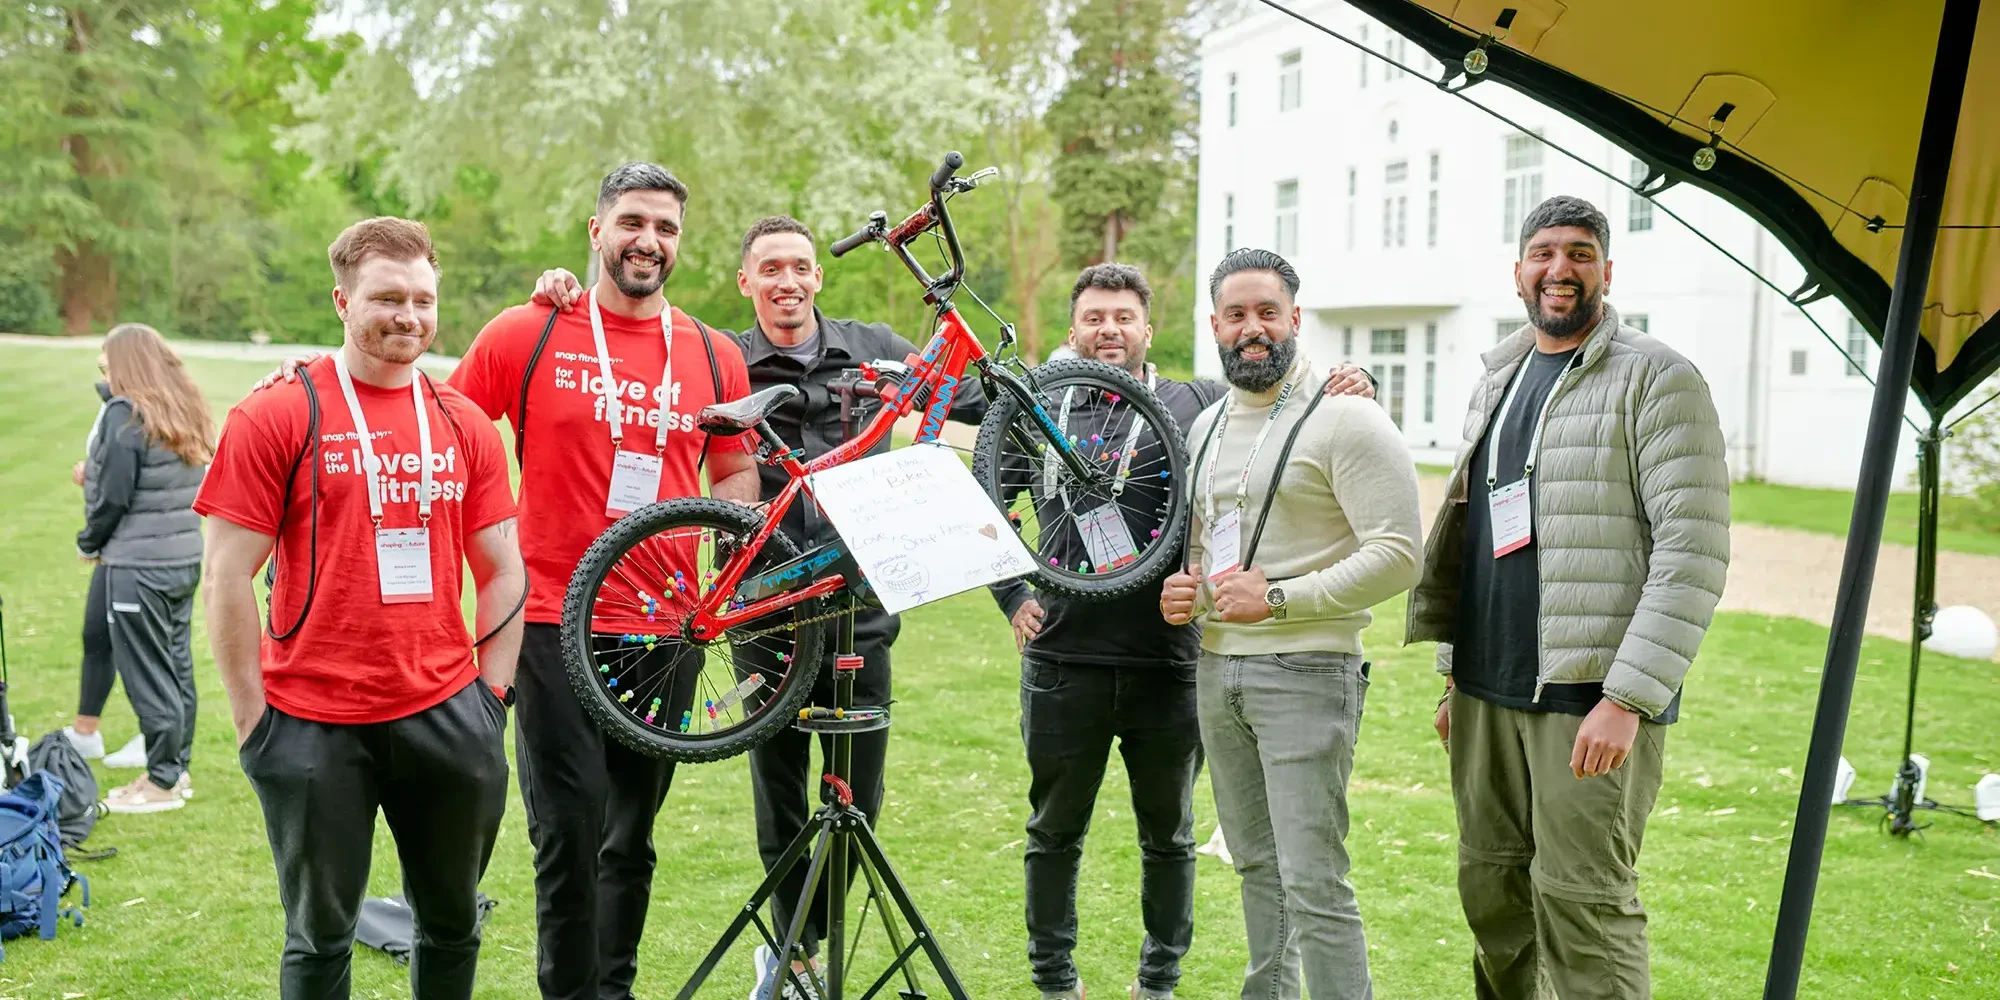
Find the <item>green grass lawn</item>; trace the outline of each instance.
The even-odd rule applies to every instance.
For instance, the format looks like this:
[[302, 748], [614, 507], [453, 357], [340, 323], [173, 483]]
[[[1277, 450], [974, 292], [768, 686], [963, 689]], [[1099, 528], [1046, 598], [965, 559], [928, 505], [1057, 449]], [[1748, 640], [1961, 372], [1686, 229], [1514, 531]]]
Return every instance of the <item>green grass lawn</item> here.
[[[1749, 997], [1761, 989], [1826, 631], [1797, 621], [1728, 614], [1711, 634], [1670, 742], [1666, 782], [1648, 839], [1642, 892], [1651, 913], [1657, 995], [1664, 998]], [[909, 614], [896, 654], [897, 708], [883, 839], [975, 998], [1029, 1000], [1020, 869], [1027, 780], [1018, 737], [1018, 667], [1008, 633], [988, 598], [974, 593]], [[198, 796], [178, 813], [104, 818], [90, 844], [121, 848], [116, 859], [80, 865], [95, 893], [87, 924], [52, 941], [14, 940], [0, 969], [0, 998], [272, 997], [283, 925], [259, 809], [232, 755], [230, 716], [196, 618], [201, 718], [193, 769]], [[1351, 848], [1380, 997], [1468, 998], [1470, 941], [1455, 900], [1454, 824], [1444, 760], [1428, 725], [1438, 689], [1427, 648], [1399, 649], [1401, 602], [1382, 608], [1370, 638], [1377, 669], [1353, 780]], [[2000, 831], [1948, 817], [1921, 842], [1881, 836], [1871, 812], [1843, 809], [1833, 820], [1802, 996], [1993, 998], [2000, 989], [2000, 881], [1967, 872], [2000, 873]], [[4, 596], [14, 713], [30, 738], [66, 724], [75, 705], [80, 616], [88, 570], [72, 554], [81, 496], [67, 480], [95, 409], [90, 352], [7, 345], [0, 356], [0, 596]], [[671, 996], [759, 877], [745, 763], [742, 759], [682, 770], [655, 832], [661, 860], [637, 993]], [[1138, 859], [1124, 779], [1114, 756], [1082, 874], [1080, 968], [1096, 996], [1123, 996], [1139, 950]], [[1993, 721], [2000, 685], [1994, 665], [1927, 657], [1918, 746], [1933, 758], [1932, 796], [1969, 803], [1972, 782], [2000, 765]], [[502, 903], [488, 926], [479, 997], [518, 998], [535, 994], [531, 852], [516, 796], [483, 889]], [[1887, 788], [1899, 742], [1904, 654], [1893, 642], [1868, 642], [1846, 752], [1862, 771], [1858, 794]], [[1196, 1000], [1234, 995], [1246, 955], [1233, 872], [1205, 856], [1200, 863], [1197, 934], [1180, 995]], [[190, 360], [221, 412], [266, 366]], [[355, 956], [356, 996], [406, 996], [403, 971], [379, 954]], [[396, 893], [399, 872], [386, 831], [378, 835], [372, 892]], [[704, 995], [737, 998], [748, 988], [747, 950]], [[122, 693], [112, 698], [105, 729], [114, 747], [137, 730]], [[1216, 821], [1205, 777], [1196, 801], [1202, 840]], [[98, 772], [106, 789], [133, 774]]]
[[[1740, 482], [1731, 487], [1732, 516], [1737, 520], [1843, 537], [1848, 533], [1853, 503], [1852, 491], [1812, 489], [1757, 482]], [[1944, 550], [1983, 555], [2000, 555], [2000, 524], [1982, 522], [1961, 497], [1944, 496], [1941, 503], [1939, 545]], [[1884, 540], [1910, 546], [1917, 544], [1918, 499], [1916, 493], [1896, 493], [1891, 495], [1884, 523]]]

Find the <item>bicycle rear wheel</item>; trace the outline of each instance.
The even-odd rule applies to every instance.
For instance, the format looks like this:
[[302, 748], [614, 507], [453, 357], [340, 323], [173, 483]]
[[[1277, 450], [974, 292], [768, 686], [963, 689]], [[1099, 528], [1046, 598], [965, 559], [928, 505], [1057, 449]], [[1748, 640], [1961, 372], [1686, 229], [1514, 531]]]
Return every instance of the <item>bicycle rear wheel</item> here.
[[[824, 612], [824, 601], [809, 601], [729, 629], [707, 642], [685, 638], [685, 624], [713, 592], [717, 569], [762, 527], [761, 514], [731, 503], [701, 497], [655, 503], [621, 518], [591, 545], [576, 568], [566, 594], [561, 636], [569, 680], [588, 713], [605, 732], [640, 753], [681, 762], [712, 762], [747, 752], [785, 728], [810, 696], [821, 667], [823, 634], [815, 616]], [[759, 572], [796, 558], [797, 547], [779, 531], [766, 540], [749, 571]]]
[[[1125, 371], [1091, 360], [1060, 360], [1036, 368], [1029, 374], [1038, 391], [1035, 407], [1026, 407], [1010, 393], [999, 392], [981, 425], [974, 456], [974, 476], [1038, 557], [1032, 578], [1036, 587], [1062, 597], [1091, 602], [1107, 601], [1153, 587], [1178, 567], [1187, 514], [1187, 457], [1180, 427], [1152, 393]], [[1054, 451], [1057, 431], [1092, 472], [1088, 479], [1076, 476]]]

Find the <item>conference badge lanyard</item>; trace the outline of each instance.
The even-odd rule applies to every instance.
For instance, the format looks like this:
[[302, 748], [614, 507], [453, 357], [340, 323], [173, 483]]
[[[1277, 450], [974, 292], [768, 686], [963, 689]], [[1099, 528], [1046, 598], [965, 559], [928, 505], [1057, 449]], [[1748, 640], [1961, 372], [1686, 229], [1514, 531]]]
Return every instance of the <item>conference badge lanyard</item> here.
[[1503, 485], [1498, 483], [1499, 442], [1505, 421], [1532, 358], [1523, 361], [1488, 429], [1487, 478], [1490, 522], [1493, 536], [1493, 556], [1497, 559], [1527, 547], [1533, 540], [1531, 481], [1538, 454], [1539, 444], [1550, 407], [1568, 373], [1567, 364], [1543, 400], [1532, 429], [1521, 478]]
[[[1245, 459], [1234, 504], [1230, 510], [1218, 516], [1216, 512], [1214, 483], [1215, 467], [1220, 461], [1219, 449], [1209, 463], [1205, 474], [1204, 513], [1209, 535], [1207, 550], [1211, 565], [1206, 575], [1212, 583], [1223, 575], [1238, 568], [1241, 555], [1241, 521], [1247, 498], [1251, 470], [1266, 440], [1300, 381], [1301, 369], [1295, 365], [1273, 404], [1264, 424]], [[1218, 445], [1226, 432], [1229, 406], [1226, 400], [1218, 414], [1212, 440]]]
[[[1100, 574], [1134, 563], [1138, 557], [1138, 550], [1122, 512], [1116, 502], [1126, 485], [1143, 424], [1135, 410], [1126, 437], [1116, 456], [1117, 469], [1112, 490], [1113, 500], [1083, 513], [1078, 520], [1078, 529], [1086, 548], [1090, 563]], [[1053, 448], [1044, 452], [1043, 475], [1045, 488], [1057, 489], [1066, 508], [1068, 504], [1067, 491], [1055, 487], [1060, 461]], [[1073, 385], [1065, 390], [1058, 421], [1059, 432], [1067, 437], [1068, 423], [1076, 389]], [[1157, 368], [1148, 363], [1146, 385], [1148, 391], [1156, 391]], [[1100, 446], [1105, 442], [1091, 441], [1078, 444]]]
[[600, 373], [600, 391], [614, 449], [614, 462], [605, 511], [607, 517], [617, 518], [658, 500], [668, 428], [672, 421], [672, 329], [671, 306], [664, 304], [660, 317], [666, 357], [664, 371], [660, 381], [660, 410], [653, 453], [632, 452], [622, 449], [623, 425], [622, 408], [628, 405], [644, 405], [621, 403], [617, 383], [612, 372], [600, 309], [593, 288], [589, 294], [589, 314]]
[[374, 537], [379, 593], [384, 604], [427, 603], [432, 599], [432, 579], [428, 524], [431, 514], [433, 483], [430, 423], [422, 397], [421, 376], [412, 371], [411, 393], [417, 421], [420, 456], [419, 526], [414, 528], [384, 528], [383, 496], [389, 471], [374, 452], [370, 432], [342, 353], [334, 352], [336, 374], [357, 435]]

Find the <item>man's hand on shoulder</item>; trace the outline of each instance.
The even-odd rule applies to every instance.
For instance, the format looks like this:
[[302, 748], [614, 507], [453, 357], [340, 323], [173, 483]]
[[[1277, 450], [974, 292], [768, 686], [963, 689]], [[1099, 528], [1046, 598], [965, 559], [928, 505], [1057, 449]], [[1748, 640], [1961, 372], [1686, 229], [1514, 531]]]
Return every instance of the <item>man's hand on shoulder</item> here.
[[300, 354], [282, 361], [278, 369], [266, 375], [253, 385], [251, 392], [263, 390], [281, 381], [288, 382], [296, 381], [299, 370], [326, 355], [326, 351]]
[[552, 305], [565, 312], [572, 311], [582, 299], [584, 290], [576, 276], [564, 268], [553, 268], [544, 272], [538, 280], [529, 304], [546, 307]]
[[1352, 395], [1370, 399], [1374, 398], [1376, 393], [1375, 383], [1366, 370], [1356, 365], [1343, 363], [1332, 367], [1324, 394], [1331, 396]]

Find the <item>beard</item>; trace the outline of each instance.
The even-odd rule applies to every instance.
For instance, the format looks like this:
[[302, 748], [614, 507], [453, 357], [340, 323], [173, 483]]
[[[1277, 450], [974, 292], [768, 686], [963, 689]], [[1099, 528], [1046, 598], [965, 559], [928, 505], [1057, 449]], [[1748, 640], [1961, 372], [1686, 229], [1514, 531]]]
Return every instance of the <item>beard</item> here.
[[353, 329], [352, 333], [355, 345], [363, 354], [387, 363], [402, 365], [414, 363], [428, 347], [434, 338], [435, 331], [425, 332], [420, 328], [412, 335], [400, 335], [392, 325], [383, 324]]
[[[1268, 390], [1280, 382], [1294, 365], [1298, 350], [1296, 336], [1276, 342], [1261, 334], [1255, 337], [1242, 340], [1233, 347], [1217, 347], [1226, 380], [1233, 386], [1254, 393], [1260, 393]], [[1244, 348], [1255, 345], [1267, 346], [1267, 355], [1261, 360], [1246, 359], [1241, 353]]]
[[[1595, 325], [1600, 317], [1603, 293], [1601, 286], [1587, 293], [1581, 283], [1570, 281], [1550, 281], [1541, 283], [1536, 289], [1533, 297], [1523, 299], [1529, 322], [1552, 338], [1565, 339], [1586, 331]], [[1575, 304], [1568, 312], [1558, 314], [1545, 311], [1539, 305], [1541, 291], [1553, 287], [1568, 287], [1576, 290]]]
[[[658, 292], [671, 274], [674, 262], [658, 252], [649, 254], [633, 251], [624, 251], [615, 255], [605, 255], [600, 262], [622, 294], [635, 299], [647, 298]], [[657, 266], [657, 275], [648, 279], [632, 278], [627, 272], [627, 254], [652, 260]]]

